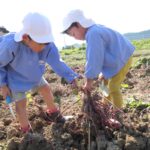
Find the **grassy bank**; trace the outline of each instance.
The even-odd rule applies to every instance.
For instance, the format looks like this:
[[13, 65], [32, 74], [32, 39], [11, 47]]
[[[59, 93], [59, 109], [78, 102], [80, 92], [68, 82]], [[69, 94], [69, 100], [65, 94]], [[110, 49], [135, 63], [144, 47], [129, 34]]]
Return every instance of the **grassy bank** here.
[[[69, 65], [71, 66], [75, 66], [84, 65], [85, 63], [85, 56], [86, 58], [85, 54], [86, 52], [85, 45], [81, 45], [81, 47], [77, 48], [76, 49], [73, 45], [72, 48], [68, 49], [64, 49], [60, 51], [61, 56], [64, 61]], [[133, 56], [134, 56], [133, 60], [133, 64], [134, 63], [143, 57], [149, 58], [150, 56], [150, 39], [144, 39], [146, 40], [142, 40], [132, 41], [132, 43], [135, 47], [136, 49]]]

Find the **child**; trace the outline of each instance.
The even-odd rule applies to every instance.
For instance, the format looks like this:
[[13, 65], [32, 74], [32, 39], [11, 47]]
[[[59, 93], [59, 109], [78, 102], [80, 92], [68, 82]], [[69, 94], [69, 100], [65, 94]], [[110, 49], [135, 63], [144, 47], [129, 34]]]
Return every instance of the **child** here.
[[52, 34], [50, 22], [49, 22], [48, 18], [38, 13], [30, 13], [25, 16], [23, 23], [23, 28], [20, 32], [16, 33], [10, 33], [0, 37], [0, 85], [3, 97], [6, 98], [6, 96], [11, 96], [12, 101], [15, 101], [16, 107], [16, 112], [23, 132], [27, 132], [30, 130], [28, 120], [26, 109], [26, 92], [30, 90], [37, 90], [42, 95], [44, 100], [47, 105], [47, 109], [46, 113], [49, 120], [64, 123], [64, 119], [57, 108], [54, 103], [54, 98], [51, 89], [48, 84], [48, 82], [44, 79], [43, 75], [45, 70], [45, 63], [48, 63], [57, 74], [66, 79], [70, 83], [76, 84], [75, 79], [79, 76], [68, 67], [60, 58], [58, 50], [53, 41], [54, 41]]
[[[135, 49], [133, 45], [122, 35], [116, 31], [113, 30], [107, 27], [97, 24], [91, 19], [86, 18], [81, 10], [71, 10], [64, 19], [63, 22], [63, 32], [61, 33], [65, 33], [73, 37], [78, 40], [85, 40], [87, 44], [86, 53], [86, 60], [85, 71], [86, 81], [84, 87], [83, 87], [85, 92], [90, 91], [91, 91], [92, 87], [93, 79], [97, 78], [99, 75], [99, 79], [101, 80], [105, 79], [109, 90], [109, 95], [107, 98], [109, 100], [117, 107], [120, 108], [122, 107], [123, 103], [122, 95], [120, 91], [120, 86], [126, 75], [131, 65], [132, 55]], [[100, 77], [99, 74], [103, 74]], [[106, 101], [106, 97], [105, 100]]]

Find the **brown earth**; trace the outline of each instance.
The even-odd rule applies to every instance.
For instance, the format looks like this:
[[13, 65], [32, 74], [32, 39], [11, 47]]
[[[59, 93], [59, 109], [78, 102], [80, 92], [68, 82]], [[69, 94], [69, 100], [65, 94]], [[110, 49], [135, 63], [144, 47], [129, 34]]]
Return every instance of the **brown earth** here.
[[[87, 114], [80, 109], [83, 108], [82, 94], [80, 91], [77, 95], [77, 92], [72, 90], [69, 85], [65, 84], [61, 84], [62, 80], [58, 76], [52, 72], [49, 75], [49, 69], [45, 75], [45, 76], [51, 86], [57, 103], [63, 115], [70, 115], [74, 117], [68, 120], [67, 120], [65, 124], [58, 124], [46, 122], [43, 117], [41, 107], [44, 109], [45, 106], [42, 99], [39, 95], [35, 94], [32, 97], [33, 101], [30, 101], [28, 105], [29, 118], [31, 125], [33, 129], [33, 133], [23, 134], [19, 131], [18, 122], [13, 120], [8, 108], [4, 101], [0, 101], [0, 150], [8, 149], [9, 150], [89, 150], [87, 149], [96, 150], [146, 150], [150, 149], [150, 115], [150, 108], [143, 105], [138, 105], [140, 106], [132, 109], [126, 106], [123, 110], [122, 116], [119, 120], [121, 124], [121, 128], [118, 129], [107, 126], [103, 127], [103, 129], [101, 125], [94, 127], [95, 123], [92, 122], [96, 116], [96, 114], [89, 119]], [[128, 87], [122, 87], [122, 91], [124, 96], [124, 102], [130, 101], [133, 99], [138, 102], [140, 100], [149, 103], [150, 101], [150, 70], [149, 66], [144, 66], [144, 65], [139, 68], [130, 70], [124, 83], [124, 84], [128, 84]], [[95, 101], [101, 100], [101, 93], [95, 90], [91, 96]], [[82, 74], [84, 69], [82, 68], [75, 68], [76, 71]], [[83, 78], [78, 82], [81, 86], [83, 83]]]

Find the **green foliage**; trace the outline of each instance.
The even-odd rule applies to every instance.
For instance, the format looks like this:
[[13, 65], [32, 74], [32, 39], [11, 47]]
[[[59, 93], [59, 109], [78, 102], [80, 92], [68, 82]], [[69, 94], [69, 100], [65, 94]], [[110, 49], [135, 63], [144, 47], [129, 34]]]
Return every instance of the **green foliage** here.
[[[86, 47], [86, 44], [84, 43], [80, 45], [78, 43], [77, 48], [75, 45], [69, 46], [68, 46], [64, 48], [60, 51], [61, 58], [70, 66], [76, 66], [83, 65], [85, 64], [86, 50], [85, 51]], [[136, 57], [147, 56], [150, 54], [150, 39], [144, 39], [142, 40], [136, 40], [132, 41], [132, 44], [136, 47], [136, 51], [134, 52], [134, 56], [137, 56], [135, 57], [133, 62], [136, 62], [140, 59]], [[136, 63], [132, 63], [134, 64]]]
[[60, 96], [56, 96], [55, 95], [54, 102], [59, 104], [60, 106], [61, 100]]
[[149, 66], [150, 64], [150, 56], [149, 58], [143, 57], [142, 57], [138, 59], [135, 63], [133, 67], [138, 69], [139, 68], [143, 65]]
[[131, 108], [140, 108], [138, 109], [150, 107], [150, 103], [143, 102], [142, 100], [137, 100], [133, 97], [131, 97], [127, 102], [126, 107]]
[[133, 40], [132, 43], [134, 45], [137, 51], [138, 50], [150, 50], [150, 39], [144, 39], [140, 40]]
[[61, 50], [60, 52], [62, 56], [64, 55], [68, 55], [81, 54], [86, 51], [85, 50], [85, 49], [81, 47], [80, 48], [66, 49]]
[[122, 82], [121, 87], [125, 89], [129, 88], [129, 85], [127, 84], [123, 84]]
[[74, 66], [83, 65], [85, 62], [85, 48], [83, 48], [79, 47], [81, 48], [69, 49], [64, 49], [60, 51], [61, 58], [70, 66]]

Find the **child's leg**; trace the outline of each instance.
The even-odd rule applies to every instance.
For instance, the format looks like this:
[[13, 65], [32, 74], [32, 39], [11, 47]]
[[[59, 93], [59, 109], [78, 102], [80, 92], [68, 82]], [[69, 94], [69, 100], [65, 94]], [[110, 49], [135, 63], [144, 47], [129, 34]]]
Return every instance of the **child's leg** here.
[[117, 108], [121, 108], [123, 105], [123, 100], [122, 95], [120, 89], [120, 88], [119, 84], [120, 86], [119, 82], [117, 86], [117, 84], [115, 85], [114, 86], [113, 81], [110, 81], [109, 89], [111, 89], [110, 92], [110, 96], [109, 97], [111, 100], [114, 106], [114, 108], [117, 107]]
[[21, 128], [24, 133], [25, 130], [25, 132], [29, 131], [29, 125], [28, 116], [26, 110], [26, 97], [25, 92], [13, 92], [12, 90], [11, 95], [12, 93], [11, 97], [12, 95], [12, 101], [14, 101], [16, 106], [16, 112], [18, 120], [20, 124]]
[[45, 115], [46, 118], [45, 119], [51, 122], [63, 123], [65, 122], [65, 118], [62, 116], [60, 112], [56, 106], [54, 102], [54, 98], [50, 87], [47, 82], [43, 77], [40, 83], [37, 88], [33, 89], [36, 90], [38, 90], [39, 94], [43, 97], [44, 100], [47, 105], [47, 109]]
[[22, 129], [27, 129], [29, 126], [28, 117], [26, 109], [26, 99], [22, 99], [24, 100], [17, 101], [16, 104], [16, 111], [19, 122]]
[[126, 64], [120, 71], [119, 73], [110, 79], [109, 80], [108, 84], [110, 95], [110, 97], [113, 103], [116, 107], [121, 108], [123, 105], [123, 100], [122, 95], [120, 89], [121, 84], [125, 78], [126, 75], [131, 65], [132, 59], [132, 57], [131, 57]]
[[50, 86], [47, 84], [40, 86], [38, 89], [39, 94], [43, 97], [44, 100], [47, 105], [47, 109], [52, 110], [52, 111], [57, 109], [54, 102], [54, 99]]

